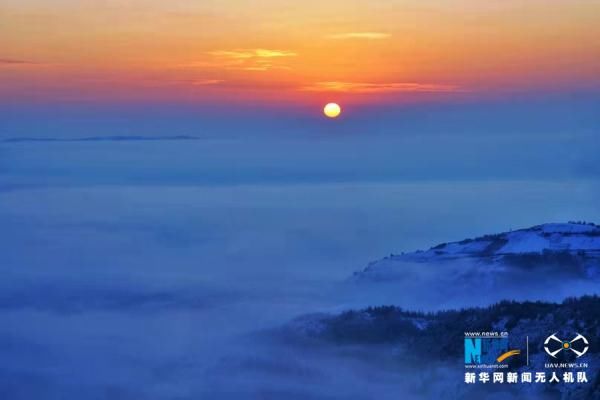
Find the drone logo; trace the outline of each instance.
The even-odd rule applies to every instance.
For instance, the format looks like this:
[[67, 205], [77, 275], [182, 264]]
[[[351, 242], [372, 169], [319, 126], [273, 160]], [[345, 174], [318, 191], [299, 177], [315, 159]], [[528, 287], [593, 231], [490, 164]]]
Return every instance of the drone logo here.
[[[588, 351], [589, 347], [589, 343], [587, 339], [581, 334], [577, 334], [572, 340], [568, 341], [564, 341], [558, 338], [555, 333], [547, 337], [544, 343], [544, 349], [551, 357], [556, 358], [557, 354], [564, 350], [570, 350], [575, 353], [577, 358], [581, 357]], [[560, 343], [560, 346], [557, 344]]]

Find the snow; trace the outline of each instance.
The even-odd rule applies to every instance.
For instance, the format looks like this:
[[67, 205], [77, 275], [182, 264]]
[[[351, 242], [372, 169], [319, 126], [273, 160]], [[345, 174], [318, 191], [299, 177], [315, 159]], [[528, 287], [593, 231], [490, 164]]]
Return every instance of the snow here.
[[549, 240], [536, 232], [528, 231], [515, 231], [507, 234], [508, 243], [496, 252], [501, 254], [512, 253], [542, 252], [545, 249], [549, 248]]
[[417, 328], [417, 329], [422, 330], [426, 329], [429, 325], [429, 323], [427, 320], [420, 318], [422, 319], [416, 319], [416, 318], [412, 320], [413, 325]]
[[582, 233], [587, 232], [600, 231], [600, 227], [593, 225], [573, 223], [549, 223], [538, 226], [543, 232], [548, 233]]
[[[495, 254], [541, 253], [545, 250], [558, 251], [600, 250], [600, 227], [593, 225], [588, 225], [572, 223], [552, 223], [500, 234], [499, 239], [508, 241], [505, 245], [495, 251]], [[458, 242], [447, 245], [448, 253], [474, 253], [483, 251], [493, 241], [484, 237], [461, 246]]]
[[541, 252], [545, 250], [558, 251], [600, 250], [600, 228], [593, 225], [573, 224], [575, 223], [563, 224], [552, 223], [539, 226], [528, 229], [511, 232], [505, 235], [509, 242], [496, 253], [503, 254], [535, 252]]
[[479, 240], [468, 243], [464, 244], [455, 243], [451, 243], [446, 246], [442, 250], [449, 254], [472, 253], [476, 253], [484, 251], [492, 242], [489, 240]]
[[600, 226], [578, 223], [550, 223], [493, 235], [488, 235], [473, 239], [439, 245], [423, 252], [414, 252], [386, 258], [370, 263], [365, 271], [385, 271], [386, 276], [392, 272], [398, 263], [443, 261], [465, 257], [480, 257], [503, 256], [511, 254], [540, 253], [547, 251], [568, 251], [572, 252], [585, 251], [588, 255], [600, 257]]

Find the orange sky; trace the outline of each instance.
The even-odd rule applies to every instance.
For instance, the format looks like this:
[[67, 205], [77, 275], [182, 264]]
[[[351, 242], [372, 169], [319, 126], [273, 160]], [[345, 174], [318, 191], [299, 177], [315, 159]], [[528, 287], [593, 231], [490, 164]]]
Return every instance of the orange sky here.
[[368, 2], [341, 0], [318, 1], [246, 0], [228, 1], [80, 0], [4, 0], [0, 8], [0, 96], [7, 98], [72, 100], [167, 99], [222, 99], [322, 101], [326, 99], [413, 98], [444, 96], [466, 96], [509, 91], [591, 89], [600, 88], [600, 2], [587, 0], [478, 1], [474, 0], [444, 0], [433, 2], [406, 0]]

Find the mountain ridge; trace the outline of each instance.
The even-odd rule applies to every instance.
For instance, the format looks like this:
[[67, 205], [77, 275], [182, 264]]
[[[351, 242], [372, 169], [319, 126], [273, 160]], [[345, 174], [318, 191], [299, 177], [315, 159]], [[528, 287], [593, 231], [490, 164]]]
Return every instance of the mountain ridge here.
[[576, 265], [587, 276], [598, 276], [600, 271], [600, 226], [587, 222], [570, 222], [566, 223], [547, 223], [521, 229], [469, 238], [458, 241], [437, 244], [428, 249], [388, 256], [370, 263], [361, 271], [354, 273], [355, 277], [364, 277], [375, 272], [391, 269], [402, 263], [433, 264], [461, 261], [468, 261], [483, 264], [499, 264], [526, 267], [536, 267], [546, 265]]

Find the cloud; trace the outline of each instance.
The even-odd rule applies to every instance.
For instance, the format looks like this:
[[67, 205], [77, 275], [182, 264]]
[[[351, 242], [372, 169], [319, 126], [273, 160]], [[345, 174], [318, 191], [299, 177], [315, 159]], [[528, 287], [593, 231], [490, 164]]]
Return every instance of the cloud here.
[[247, 49], [225, 50], [212, 51], [208, 53], [214, 56], [239, 60], [261, 58], [269, 58], [292, 57], [297, 55], [296, 53], [289, 51], [258, 48], [256, 49]]
[[[257, 71], [265, 71], [273, 69], [283, 69], [287, 70], [291, 69], [288, 65], [283, 64], [282, 60], [297, 56], [296, 52], [286, 50], [258, 48], [248, 49], [216, 50], [206, 52], [211, 58], [203, 60], [199, 60], [176, 65], [177, 68], [221, 69], [230, 70]], [[197, 83], [205, 85], [223, 83], [219, 80], [207, 80], [202, 83]]]
[[289, 69], [289, 67], [275, 62], [275, 60], [298, 56], [297, 53], [287, 50], [269, 49], [259, 48], [253, 49], [214, 50], [208, 53], [214, 58], [213, 62], [207, 62], [195, 63], [196, 66], [217, 67], [229, 69], [236, 69], [250, 71], [265, 71], [271, 69]]
[[194, 285], [193, 289], [182, 287], [167, 289], [158, 289], [138, 287], [134, 288], [124, 283], [104, 286], [96, 282], [84, 281], [79, 281], [75, 283], [59, 282], [54, 281], [33, 286], [23, 285], [18, 281], [13, 283], [14, 288], [3, 287], [3, 292], [0, 296], [0, 311], [31, 309], [63, 314], [82, 313], [92, 310], [116, 311], [120, 312], [128, 310], [162, 312], [160, 311], [199, 309], [233, 303], [247, 295], [240, 292]]
[[217, 85], [222, 83], [225, 81], [221, 79], [203, 79], [205, 80], [201, 80], [191, 81], [192, 85], [197, 86]]
[[222, 65], [222, 63], [207, 61], [194, 61], [192, 62], [188, 62], [175, 65], [176, 68], [212, 68], [217, 67]]
[[6, 59], [0, 58], [0, 65], [24, 65], [37, 64], [33, 62], [28, 60], [10, 59]]
[[397, 92], [452, 92], [459, 91], [459, 87], [454, 85], [421, 83], [414, 83], [410, 82], [404, 83], [399, 83], [395, 82], [389, 83], [351, 82], [332, 81], [320, 82], [307, 86], [302, 87], [300, 90], [305, 91], [327, 91], [357, 93], [374, 93]]
[[378, 32], [349, 32], [347, 33], [334, 34], [326, 36], [330, 39], [336, 39], [340, 40], [349, 39], [356, 39], [377, 40], [386, 39], [392, 36], [388, 33]]

